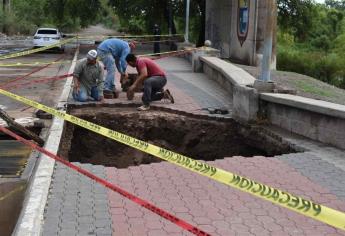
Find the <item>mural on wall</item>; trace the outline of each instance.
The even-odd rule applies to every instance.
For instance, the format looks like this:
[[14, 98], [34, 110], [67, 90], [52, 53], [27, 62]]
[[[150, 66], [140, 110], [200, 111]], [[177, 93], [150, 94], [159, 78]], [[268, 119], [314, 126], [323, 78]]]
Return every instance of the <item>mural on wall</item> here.
[[240, 42], [241, 46], [242, 46], [246, 39], [248, 34], [249, 22], [249, 16], [250, 4], [250, 0], [238, 0], [238, 17], [237, 30], [238, 38]]

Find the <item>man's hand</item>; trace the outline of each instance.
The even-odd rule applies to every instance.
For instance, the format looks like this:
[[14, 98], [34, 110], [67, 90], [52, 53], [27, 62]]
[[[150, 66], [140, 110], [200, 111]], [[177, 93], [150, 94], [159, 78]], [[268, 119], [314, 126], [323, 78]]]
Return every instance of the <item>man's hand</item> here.
[[133, 85], [129, 87], [127, 91], [127, 99], [129, 100], [133, 100], [134, 96], [135, 90], [136, 87]]
[[128, 79], [129, 78], [128, 73], [124, 73], [126, 74], [121, 74], [120, 83], [123, 84], [127, 83]]
[[79, 94], [80, 88], [80, 87], [79, 83], [75, 83], [73, 88], [73, 92], [76, 94]]
[[136, 88], [136, 87], [135, 83], [129, 87], [128, 90], [129, 91], [134, 93]]
[[73, 87], [73, 91], [75, 94], [79, 94], [80, 88], [80, 84], [78, 78], [74, 76], [73, 78], [73, 82], [74, 86]]

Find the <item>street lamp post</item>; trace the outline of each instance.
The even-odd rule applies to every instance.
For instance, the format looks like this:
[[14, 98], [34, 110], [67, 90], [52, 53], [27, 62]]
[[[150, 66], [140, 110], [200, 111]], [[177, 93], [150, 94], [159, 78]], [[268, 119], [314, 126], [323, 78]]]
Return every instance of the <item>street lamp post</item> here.
[[269, 82], [271, 79], [271, 66], [272, 52], [273, 38], [274, 18], [276, 13], [275, 8], [275, 0], [268, 0], [268, 5], [266, 9], [267, 13], [267, 20], [265, 37], [263, 55], [261, 75], [259, 77], [260, 80], [265, 82]]
[[185, 42], [188, 43], [189, 41], [189, 22], [190, 6], [190, 0], [186, 0], [186, 18], [185, 33]]

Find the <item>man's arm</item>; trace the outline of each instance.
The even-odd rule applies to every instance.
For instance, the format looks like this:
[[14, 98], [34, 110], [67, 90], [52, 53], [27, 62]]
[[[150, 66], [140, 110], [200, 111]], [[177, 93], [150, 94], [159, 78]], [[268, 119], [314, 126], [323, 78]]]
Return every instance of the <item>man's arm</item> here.
[[126, 71], [127, 65], [126, 58], [127, 56], [130, 52], [130, 48], [127, 48], [123, 50], [119, 59], [118, 64], [118, 69], [121, 74], [122, 75], [126, 75]]
[[80, 77], [82, 73], [82, 67], [81, 63], [78, 63], [75, 68], [73, 73], [73, 77], [74, 91], [78, 93], [80, 88]]
[[80, 88], [80, 85], [79, 78], [78, 78], [75, 76], [73, 76], [73, 86], [74, 92], [78, 93]]
[[139, 75], [138, 75], [137, 79], [129, 89], [133, 90], [133, 91], [142, 84], [144, 80], [148, 77], [147, 67], [146, 66], [144, 67], [139, 71], [138, 70]]

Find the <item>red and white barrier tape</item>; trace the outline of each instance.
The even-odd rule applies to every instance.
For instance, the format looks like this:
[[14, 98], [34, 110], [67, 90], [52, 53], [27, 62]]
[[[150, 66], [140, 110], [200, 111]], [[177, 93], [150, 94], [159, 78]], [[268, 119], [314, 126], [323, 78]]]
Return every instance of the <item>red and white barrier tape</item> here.
[[150, 203], [132, 194], [109, 182], [108, 181], [97, 176], [88, 171], [81, 168], [63, 159], [32, 142], [25, 139], [16, 134], [9, 130], [1, 126], [0, 127], [0, 131], [31, 147], [44, 154], [74, 170], [86, 176], [109, 189], [114, 191], [125, 197], [135, 203], [168, 220], [183, 229], [186, 230], [195, 235], [202, 236], [211, 236], [209, 234], [183, 220], [178, 218], [162, 209], [157, 207]]
[[53, 77], [38, 79], [39, 80], [34, 80], [24, 83], [20, 84], [16, 84], [12, 85], [12, 84], [2, 87], [4, 89], [8, 89], [6, 90], [18, 88], [31, 85], [34, 84], [38, 84], [48, 82], [54, 80], [59, 80], [66, 79], [66, 78], [71, 76], [74, 74], [66, 74], [62, 75]]
[[19, 77], [15, 79], [4, 83], [0, 85], [0, 88], [4, 88], [3, 87], [13, 83], [24, 79], [35, 73], [36, 73], [48, 67], [55, 62], [62, 60], [65, 56], [66, 55], [62, 55], [62, 56], [58, 58], [58, 59], [51, 63], [45, 65], [41, 67], [37, 68], [33, 70], [27, 74]]

